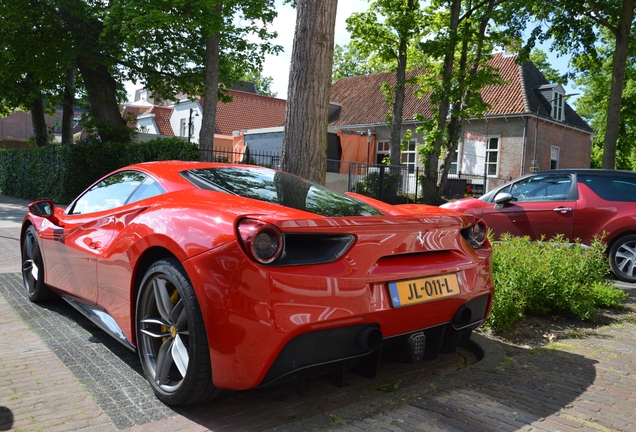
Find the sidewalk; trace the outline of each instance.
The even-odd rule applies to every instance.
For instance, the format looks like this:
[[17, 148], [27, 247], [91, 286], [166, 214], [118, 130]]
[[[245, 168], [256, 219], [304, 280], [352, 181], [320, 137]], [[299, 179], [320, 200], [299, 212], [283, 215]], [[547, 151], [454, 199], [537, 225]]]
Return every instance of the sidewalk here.
[[[35, 306], [26, 299], [20, 273], [19, 224], [26, 210], [26, 202], [0, 195], [0, 371], [0, 431], [66, 431], [75, 430], [108, 431], [122, 430], [135, 431], [239, 431], [248, 430], [297, 431], [320, 430], [349, 431], [463, 431], [520, 430], [535, 431], [636, 431], [636, 326], [634, 322], [605, 327], [583, 338], [562, 340], [551, 349], [526, 350], [504, 346], [475, 334], [476, 344], [472, 350], [440, 356], [437, 360], [413, 365], [389, 363], [383, 364], [375, 381], [348, 375], [341, 389], [318, 379], [308, 381], [306, 395], [301, 398], [284, 386], [238, 392], [228, 399], [192, 407], [173, 409], [158, 402], [142, 375], [138, 357], [110, 338], [61, 300]], [[623, 287], [636, 299], [636, 286], [624, 283]], [[400, 380], [399, 390], [386, 393], [378, 387], [393, 387]], [[485, 355], [481, 362], [473, 355], [481, 349]]]
[[28, 210], [27, 206], [29, 201], [17, 198], [0, 195], [0, 273], [9, 272], [18, 274], [21, 270], [21, 266], [19, 249], [19, 229], [25, 215]]

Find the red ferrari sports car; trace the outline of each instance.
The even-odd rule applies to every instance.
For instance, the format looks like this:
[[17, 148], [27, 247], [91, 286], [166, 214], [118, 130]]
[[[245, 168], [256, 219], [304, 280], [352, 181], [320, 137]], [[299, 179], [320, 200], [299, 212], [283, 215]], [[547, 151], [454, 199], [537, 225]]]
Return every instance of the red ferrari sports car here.
[[301, 391], [305, 377], [325, 375], [341, 381], [346, 369], [373, 379], [380, 359], [414, 362], [454, 350], [488, 315], [492, 299], [491, 252], [484, 223], [474, 216], [424, 205], [388, 205], [363, 196], [340, 194], [287, 173], [254, 166], [170, 161], [138, 164], [119, 169], [96, 182], [64, 209], [47, 200], [34, 202], [24, 220], [21, 235], [24, 284], [31, 302], [44, 301], [55, 292], [126, 346], [138, 352], [146, 377], [157, 396], [167, 404], [182, 405], [204, 401], [232, 391], [287, 382]]

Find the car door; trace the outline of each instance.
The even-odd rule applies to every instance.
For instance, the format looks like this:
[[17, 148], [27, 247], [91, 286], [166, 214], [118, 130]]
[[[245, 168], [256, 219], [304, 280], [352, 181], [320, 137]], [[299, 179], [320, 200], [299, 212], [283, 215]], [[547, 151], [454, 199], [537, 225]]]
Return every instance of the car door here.
[[499, 193], [504, 192], [512, 195], [512, 199], [502, 205], [498, 205], [493, 201], [484, 208], [483, 217], [497, 236], [507, 232], [516, 236], [528, 236], [532, 239], [537, 240], [542, 238], [549, 239], [560, 233], [568, 240], [572, 239], [577, 196], [576, 185], [571, 174], [538, 174], [533, 176], [526, 177], [503, 188]]
[[88, 304], [94, 304], [97, 299], [97, 259], [102, 250], [113, 239], [117, 209], [126, 203], [129, 198], [145, 179], [146, 175], [136, 171], [125, 171], [109, 176], [93, 186], [69, 206], [66, 211], [59, 215], [59, 226], [50, 225], [43, 231], [43, 247], [46, 260], [46, 283], [51, 285]]

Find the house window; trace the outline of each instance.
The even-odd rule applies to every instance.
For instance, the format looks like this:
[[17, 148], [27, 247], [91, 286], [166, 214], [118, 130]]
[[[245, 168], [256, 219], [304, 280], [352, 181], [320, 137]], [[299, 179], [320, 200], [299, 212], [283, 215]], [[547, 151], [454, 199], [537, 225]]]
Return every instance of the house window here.
[[187, 121], [188, 119], [183, 118], [181, 119], [180, 120], [180, 136], [183, 137], [187, 136]]
[[563, 116], [564, 98], [562, 93], [554, 92], [552, 100], [552, 109], [551, 114], [554, 119], [558, 121], [563, 121]]
[[551, 146], [551, 154], [550, 169], [557, 169], [559, 168], [559, 164], [560, 148], [557, 146]]
[[449, 172], [449, 174], [457, 174], [458, 172], [458, 164], [459, 146], [455, 151], [452, 157]]
[[143, 101], [147, 101], [148, 97], [148, 93], [147, 90], [142, 90], [140, 93], [140, 99]]
[[61, 118], [57, 117], [56, 117], [54, 119], [54, 125], [53, 129], [54, 133], [61, 133]]
[[389, 157], [390, 151], [390, 142], [388, 141], [378, 141], [376, 147], [376, 159], [375, 163], [378, 164], [384, 164], [384, 160]]
[[498, 168], [499, 146], [499, 137], [489, 137], [487, 141], [486, 158], [486, 172], [488, 176], [494, 177], [498, 176]]
[[405, 150], [401, 154], [401, 164], [408, 166], [408, 173], [411, 174], [415, 172], [416, 158], [416, 154], [415, 150], [416, 146], [416, 141], [409, 141]]

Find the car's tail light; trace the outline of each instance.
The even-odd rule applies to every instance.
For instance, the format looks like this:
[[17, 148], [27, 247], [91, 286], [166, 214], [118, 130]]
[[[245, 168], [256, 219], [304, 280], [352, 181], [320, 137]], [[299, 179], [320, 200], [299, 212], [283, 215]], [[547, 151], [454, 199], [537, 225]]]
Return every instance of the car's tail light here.
[[472, 226], [462, 229], [462, 235], [473, 248], [479, 248], [484, 247], [487, 241], [487, 228], [485, 222], [482, 220], [477, 220]]
[[260, 221], [249, 219], [244, 219], [239, 222], [237, 227], [240, 239], [245, 250], [256, 262], [263, 264], [269, 264], [276, 260], [284, 249], [283, 238], [279, 230], [275, 226]]

